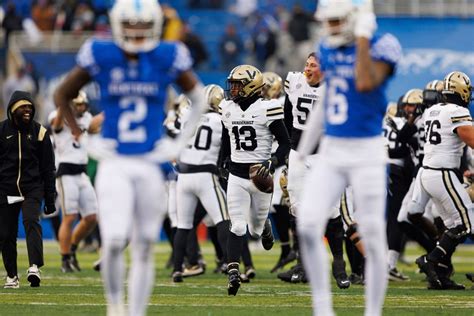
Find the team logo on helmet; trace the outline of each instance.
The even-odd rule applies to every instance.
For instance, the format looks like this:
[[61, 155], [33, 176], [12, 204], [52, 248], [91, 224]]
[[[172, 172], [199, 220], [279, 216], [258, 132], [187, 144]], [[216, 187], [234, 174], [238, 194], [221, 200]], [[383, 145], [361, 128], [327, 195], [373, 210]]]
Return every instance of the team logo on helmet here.
[[263, 81], [263, 77], [260, 71], [256, 67], [249, 65], [240, 65], [232, 69], [228, 77], [226, 84], [225, 96], [227, 100], [231, 100], [238, 103], [256, 94], [260, 94], [262, 89], [264, 85]]
[[262, 74], [264, 83], [264, 87], [262, 89], [262, 96], [266, 99], [275, 99], [279, 98], [282, 92], [283, 88], [283, 82], [281, 77], [277, 74], [273, 72], [265, 72], [263, 73]]
[[458, 95], [465, 104], [466, 105], [470, 104], [472, 92], [471, 80], [464, 72], [455, 71], [448, 74], [444, 79], [444, 89], [443, 94], [447, 91]]
[[210, 110], [215, 112], [219, 112], [219, 106], [220, 102], [224, 99], [224, 90], [219, 86], [215, 84], [210, 84], [205, 87], [205, 93], [207, 105], [208, 105]]

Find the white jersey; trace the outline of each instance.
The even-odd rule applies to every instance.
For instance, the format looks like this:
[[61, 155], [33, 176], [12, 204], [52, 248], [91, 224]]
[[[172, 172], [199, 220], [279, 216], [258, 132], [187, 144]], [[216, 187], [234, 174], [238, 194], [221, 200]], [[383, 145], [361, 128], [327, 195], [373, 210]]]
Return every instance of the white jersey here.
[[220, 103], [221, 117], [223, 123], [229, 132], [231, 147], [231, 161], [237, 163], [255, 163], [263, 161], [270, 158], [272, 148], [273, 136], [269, 128], [270, 124], [276, 120], [283, 119], [284, 113], [281, 104], [278, 100], [267, 100], [259, 99], [252, 104], [244, 111], [240, 107], [240, 106], [232, 101], [225, 100]]
[[[55, 153], [58, 163], [69, 163], [73, 164], [84, 165], [88, 163], [88, 155], [87, 151], [88, 135], [87, 130], [88, 130], [92, 120], [92, 116], [90, 112], [85, 112], [80, 118], [76, 118], [76, 121], [79, 127], [83, 132], [78, 142], [75, 140], [70, 128], [67, 124], [63, 124], [63, 128], [59, 132], [53, 131], [53, 135], [55, 147]], [[57, 115], [56, 111], [49, 115], [50, 121]]]
[[323, 84], [314, 87], [309, 85], [306, 80], [305, 75], [301, 72], [289, 72], [285, 80], [284, 89], [289, 98], [289, 99], [292, 104], [293, 128], [304, 130], [306, 129], [305, 125], [309, 115], [316, 106], [322, 106], [322, 97], [325, 92], [325, 85]]
[[[383, 131], [386, 142], [387, 149], [395, 149], [401, 145], [396, 141], [398, 136], [398, 132], [402, 129], [406, 122], [406, 119], [402, 117], [391, 117], [397, 129], [394, 129], [388, 125], [386, 119], [383, 120]], [[388, 161], [390, 164], [394, 164], [403, 167], [404, 165], [404, 159], [400, 158], [389, 158]]]
[[440, 168], [455, 169], [459, 168], [462, 155], [465, 144], [455, 133], [455, 129], [461, 126], [472, 126], [472, 119], [468, 109], [451, 103], [439, 103], [431, 107], [425, 111], [422, 118], [424, 122], [426, 134], [426, 143], [424, 149], [425, 155], [423, 161], [423, 166], [433, 168]]
[[221, 145], [222, 129], [221, 117], [220, 117], [219, 113], [213, 112], [208, 112], [210, 113], [203, 114], [194, 135], [188, 142], [185, 149], [180, 153], [179, 162], [187, 164], [198, 165], [210, 165], [208, 164], [216, 165], [218, 158]]

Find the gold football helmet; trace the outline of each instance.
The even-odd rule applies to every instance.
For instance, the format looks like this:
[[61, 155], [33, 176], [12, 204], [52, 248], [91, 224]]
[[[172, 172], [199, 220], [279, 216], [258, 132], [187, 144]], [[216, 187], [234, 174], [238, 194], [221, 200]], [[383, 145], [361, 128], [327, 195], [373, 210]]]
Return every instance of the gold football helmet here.
[[288, 180], [288, 169], [286, 168], [284, 168], [281, 173], [280, 175], [279, 182], [281, 190], [282, 190], [283, 196], [285, 198], [289, 197], [288, 188], [287, 190]]
[[444, 79], [444, 90], [447, 90], [457, 94], [466, 105], [470, 103], [471, 99], [472, 90], [471, 81], [469, 77], [465, 73], [457, 71], [455, 71], [448, 74]]
[[423, 102], [423, 91], [420, 89], [412, 89], [408, 91], [407, 91], [403, 97], [402, 100], [402, 104], [405, 105], [421, 105]]
[[225, 91], [226, 95], [225, 94], [226, 100], [231, 100], [238, 103], [256, 94], [260, 94], [262, 89], [264, 85], [263, 81], [263, 77], [260, 71], [255, 67], [251, 65], [240, 65], [232, 69], [232, 70], [227, 78], [227, 86]]
[[444, 84], [443, 80], [431, 80], [425, 87], [425, 89], [440, 91], [444, 90], [443, 89]]
[[215, 84], [210, 84], [205, 87], [205, 91], [206, 101], [208, 105], [210, 110], [215, 112], [219, 112], [219, 106], [220, 102], [224, 99], [224, 90], [219, 86]]
[[176, 113], [178, 117], [183, 117], [185, 114], [189, 109], [191, 105], [191, 102], [189, 98], [184, 94], [180, 94], [175, 100]]
[[262, 89], [262, 96], [266, 99], [276, 99], [280, 97], [283, 89], [283, 82], [281, 77], [277, 74], [273, 72], [264, 72], [263, 74], [262, 72], [263, 80], [265, 85]]

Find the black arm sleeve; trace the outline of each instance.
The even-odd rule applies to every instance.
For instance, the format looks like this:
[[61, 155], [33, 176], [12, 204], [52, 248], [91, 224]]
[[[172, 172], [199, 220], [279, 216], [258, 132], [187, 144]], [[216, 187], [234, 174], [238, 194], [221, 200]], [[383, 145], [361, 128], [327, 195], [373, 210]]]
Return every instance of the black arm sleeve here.
[[404, 145], [405, 146], [400, 146], [396, 148], [388, 150], [388, 154], [389, 158], [397, 159], [399, 158], [403, 158], [407, 157], [410, 153], [408, 146]]
[[405, 143], [409, 142], [410, 138], [417, 132], [417, 128], [415, 124], [410, 124], [406, 123], [399, 131], [397, 137], [397, 142], [404, 143]]
[[288, 133], [282, 118], [281, 120], [276, 120], [269, 125], [270, 130], [275, 137], [278, 143], [278, 147], [273, 156], [276, 160], [275, 167], [281, 166], [281, 165], [285, 164], [290, 150], [290, 141]]
[[290, 100], [288, 95], [286, 95], [284, 105], [284, 121], [288, 134], [291, 135], [293, 128], [293, 119], [292, 108], [293, 106]]
[[220, 149], [218, 162], [218, 166], [220, 167], [224, 167], [224, 165], [225, 161], [229, 158], [231, 153], [230, 144], [230, 137], [227, 128], [226, 129], [222, 123], [221, 149], [220, 147]]
[[55, 201], [56, 192], [55, 185], [55, 157], [50, 137], [49, 132], [46, 132], [43, 139], [40, 143], [40, 150], [38, 154], [39, 161], [39, 165], [41, 176], [43, 183], [45, 204], [53, 204]]

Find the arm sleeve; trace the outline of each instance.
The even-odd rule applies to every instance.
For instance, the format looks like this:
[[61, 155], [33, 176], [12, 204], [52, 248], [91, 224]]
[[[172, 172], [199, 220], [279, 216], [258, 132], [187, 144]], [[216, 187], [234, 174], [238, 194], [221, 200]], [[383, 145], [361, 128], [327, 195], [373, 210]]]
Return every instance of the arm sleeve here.
[[282, 119], [271, 122], [269, 127], [271, 131], [278, 143], [278, 147], [273, 155], [277, 159], [276, 166], [277, 167], [285, 164], [290, 150], [290, 143], [289, 136], [284, 123]]
[[225, 162], [230, 156], [231, 151], [230, 148], [230, 139], [229, 134], [227, 129], [222, 123], [221, 149], [220, 147], [220, 149], [218, 162], [218, 166], [223, 167]]
[[95, 75], [99, 72], [99, 67], [96, 62], [96, 59], [94, 55], [94, 39], [89, 39], [82, 45], [76, 57], [76, 64], [83, 69], [88, 72], [91, 77]]
[[192, 64], [193, 66], [193, 61], [190, 53], [187, 47], [182, 43], [177, 43], [176, 45], [175, 58], [172, 67], [174, 69], [179, 73], [191, 70]]
[[293, 128], [293, 123], [292, 104], [290, 100], [288, 95], [286, 95], [284, 105], [284, 119], [285, 125], [289, 135], [291, 135]]
[[397, 138], [397, 142], [404, 143], [408, 143], [413, 136], [417, 131], [417, 129], [416, 124], [411, 124], [405, 123], [405, 125], [399, 130]]
[[39, 162], [39, 166], [44, 188], [44, 198], [46, 204], [50, 204], [54, 203], [56, 194], [55, 183], [55, 158], [53, 148], [51, 141], [50, 136], [48, 132], [42, 132], [41, 129], [45, 129], [41, 126], [40, 135], [43, 133], [42, 141], [41, 139], [39, 148], [40, 150], [38, 154]]

